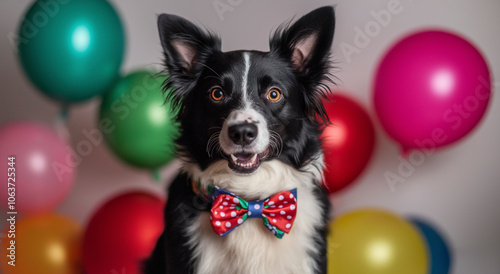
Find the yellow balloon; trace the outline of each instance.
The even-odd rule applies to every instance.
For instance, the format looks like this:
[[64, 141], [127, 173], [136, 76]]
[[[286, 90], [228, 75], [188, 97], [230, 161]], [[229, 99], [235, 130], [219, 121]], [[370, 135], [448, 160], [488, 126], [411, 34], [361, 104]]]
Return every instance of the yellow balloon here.
[[328, 240], [328, 274], [427, 274], [428, 266], [425, 242], [421, 237], [418, 231], [409, 223], [403, 219], [389, 212], [373, 209], [363, 209], [348, 213], [331, 222]]
[[79, 225], [72, 220], [62, 216], [53, 214], [29, 217], [16, 221], [12, 227], [10, 222], [2, 240], [0, 255], [0, 264], [1, 273], [10, 274], [38, 274], [42, 273], [59, 274], [64, 274], [81, 273], [80, 255], [81, 237], [82, 232]]

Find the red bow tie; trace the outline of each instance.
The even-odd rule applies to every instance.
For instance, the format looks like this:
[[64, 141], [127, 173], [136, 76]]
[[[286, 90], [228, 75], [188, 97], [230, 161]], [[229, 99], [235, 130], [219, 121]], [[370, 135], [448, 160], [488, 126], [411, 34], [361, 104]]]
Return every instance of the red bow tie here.
[[262, 218], [265, 226], [277, 237], [281, 239], [285, 233], [289, 233], [295, 219], [296, 213], [297, 190], [283, 191], [276, 194], [264, 200], [246, 201], [231, 193], [216, 187], [215, 188], [212, 197], [213, 203], [210, 217], [212, 226], [215, 232], [221, 236], [224, 236], [240, 225], [248, 218]]

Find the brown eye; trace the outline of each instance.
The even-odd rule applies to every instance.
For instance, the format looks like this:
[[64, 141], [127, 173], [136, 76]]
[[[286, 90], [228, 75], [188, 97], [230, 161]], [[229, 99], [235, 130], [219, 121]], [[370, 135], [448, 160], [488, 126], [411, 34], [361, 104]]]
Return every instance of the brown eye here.
[[219, 101], [223, 100], [224, 96], [224, 93], [221, 88], [216, 87], [211, 90], [211, 99], [214, 101]]
[[281, 91], [276, 88], [273, 88], [269, 90], [267, 94], [267, 99], [272, 102], [276, 102], [280, 100], [282, 96]]

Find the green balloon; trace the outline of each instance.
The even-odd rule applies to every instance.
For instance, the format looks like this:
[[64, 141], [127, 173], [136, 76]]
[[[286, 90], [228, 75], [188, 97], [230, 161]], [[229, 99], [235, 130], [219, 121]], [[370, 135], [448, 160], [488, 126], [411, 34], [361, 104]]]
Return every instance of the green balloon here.
[[38, 0], [33, 3], [22, 20], [18, 33], [17, 39], [20, 61], [25, 72], [30, 80], [45, 94], [64, 103], [72, 103], [85, 100], [109, 90], [119, 75], [119, 70], [123, 58], [125, 36], [120, 18], [112, 6], [106, 0]]
[[175, 156], [175, 148], [174, 141], [179, 136], [178, 127], [175, 121], [176, 110], [174, 110], [169, 102], [165, 100], [165, 96], [162, 91], [162, 83], [167, 78], [155, 76], [152, 72], [144, 71], [139, 71], [130, 74], [119, 80], [111, 90], [103, 96], [100, 112], [100, 118], [99, 125], [109, 146], [115, 154], [129, 164], [139, 167], [151, 169], [157, 169], [172, 160]]

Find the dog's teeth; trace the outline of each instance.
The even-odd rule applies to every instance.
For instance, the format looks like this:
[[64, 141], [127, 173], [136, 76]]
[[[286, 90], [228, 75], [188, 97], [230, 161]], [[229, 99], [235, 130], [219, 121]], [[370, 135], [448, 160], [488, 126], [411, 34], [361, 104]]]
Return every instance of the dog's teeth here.
[[233, 154], [230, 154], [231, 159], [233, 164], [234, 164], [237, 166], [245, 168], [249, 168], [256, 165], [258, 162], [258, 158], [257, 160], [258, 154], [254, 154], [250, 159], [244, 162], [241, 162], [241, 160]]
[[238, 161], [237, 157], [236, 157], [232, 154], [230, 155], [233, 162], [236, 163], [237, 163], [237, 159]]
[[252, 157], [250, 162], [253, 163], [255, 163], [257, 158], [257, 154], [253, 154], [255, 155]]

